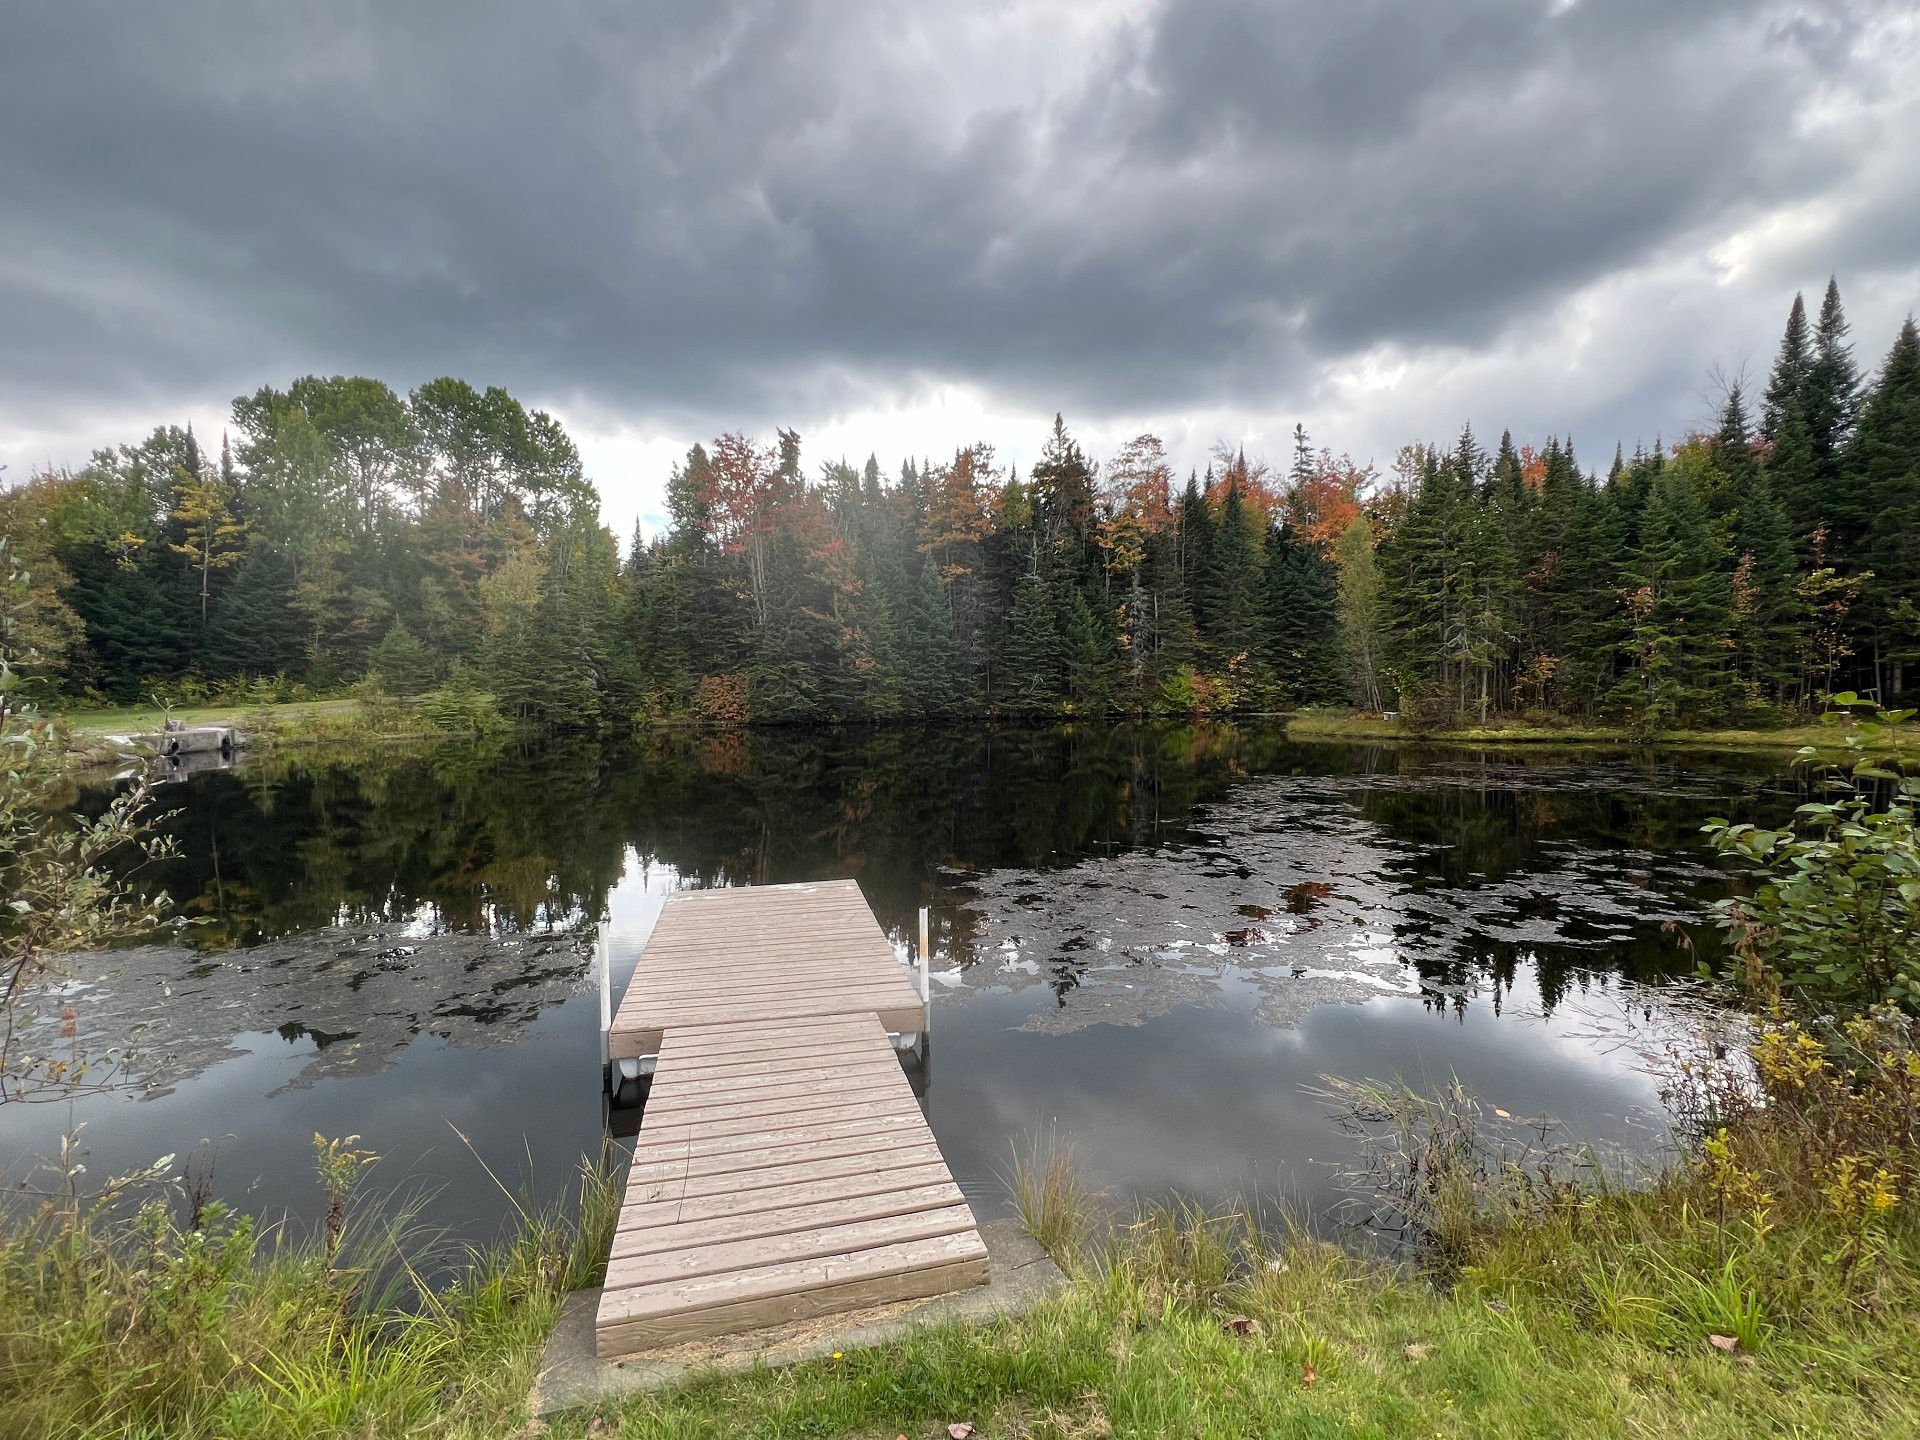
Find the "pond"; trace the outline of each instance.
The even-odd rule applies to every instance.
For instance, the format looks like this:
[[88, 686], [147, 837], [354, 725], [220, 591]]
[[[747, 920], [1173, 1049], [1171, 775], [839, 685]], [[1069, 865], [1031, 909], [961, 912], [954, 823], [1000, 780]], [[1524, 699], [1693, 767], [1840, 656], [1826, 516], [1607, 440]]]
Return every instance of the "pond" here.
[[0, 1168], [15, 1183], [77, 1123], [94, 1178], [174, 1154], [191, 1159], [203, 1186], [247, 1210], [309, 1221], [322, 1206], [311, 1168], [313, 1135], [356, 1135], [382, 1158], [376, 1182], [422, 1206], [422, 1221], [468, 1239], [494, 1234], [519, 1200], [556, 1198], [610, 1129], [630, 1134], [635, 1116], [601, 1096], [594, 931], [605, 933], [616, 997], [673, 889], [853, 876], [903, 954], [930, 908], [936, 1009], [923, 1099], [955, 1175], [983, 1216], [1009, 1213], [1005, 1176], [1014, 1145], [1069, 1142], [1086, 1181], [1122, 1202], [1179, 1195], [1335, 1216], [1352, 1147], [1317, 1089], [1330, 1074], [1437, 1088], [1456, 1078], [1513, 1123], [1629, 1157], [1655, 1154], [1665, 1127], [1649, 1056], [1698, 1005], [1688, 947], [1711, 947], [1700, 909], [1722, 887], [1697, 834], [1709, 814], [1781, 815], [1797, 796], [1777, 757], [1446, 750], [1289, 742], [1277, 728], [1221, 727], [760, 732], [616, 749], [583, 745], [372, 752], [350, 760], [258, 761], [161, 787], [164, 822], [180, 853], [149, 874], [190, 923], [167, 941], [79, 959], [65, 991], [83, 1045], [135, 1037], [149, 1076], [140, 1088], [65, 1103], [0, 1105]]

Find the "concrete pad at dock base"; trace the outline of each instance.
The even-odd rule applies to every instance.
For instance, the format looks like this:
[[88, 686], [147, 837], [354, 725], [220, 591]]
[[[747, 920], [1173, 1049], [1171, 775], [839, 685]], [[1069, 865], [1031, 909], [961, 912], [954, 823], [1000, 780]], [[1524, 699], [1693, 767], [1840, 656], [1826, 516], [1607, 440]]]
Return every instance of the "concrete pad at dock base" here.
[[586, 1290], [568, 1295], [555, 1330], [546, 1345], [531, 1400], [533, 1414], [543, 1416], [642, 1391], [663, 1389], [697, 1377], [788, 1365], [902, 1338], [916, 1328], [958, 1321], [983, 1322], [1024, 1312], [1066, 1284], [1061, 1271], [1017, 1220], [1000, 1220], [978, 1226], [989, 1257], [989, 1283], [963, 1291], [705, 1340], [607, 1363], [596, 1358], [595, 1319], [600, 1291]]

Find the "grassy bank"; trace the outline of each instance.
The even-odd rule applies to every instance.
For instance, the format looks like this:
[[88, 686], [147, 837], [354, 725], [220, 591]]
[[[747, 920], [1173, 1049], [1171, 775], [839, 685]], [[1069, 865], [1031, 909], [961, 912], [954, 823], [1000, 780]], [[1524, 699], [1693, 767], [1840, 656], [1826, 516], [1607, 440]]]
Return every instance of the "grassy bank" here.
[[501, 726], [484, 697], [466, 698], [436, 706], [434, 696], [415, 701], [358, 698], [174, 708], [169, 713], [156, 705], [64, 711], [52, 717], [65, 733], [71, 762], [79, 766], [116, 763], [127, 751], [125, 736], [157, 734], [168, 717], [189, 726], [231, 726], [244, 733], [250, 750], [257, 753], [345, 743], [419, 741], [444, 738], [450, 734], [471, 734]]
[[[1416, 1274], [1392, 1275], [1305, 1239], [1265, 1244], [1230, 1217], [1154, 1217], [1124, 1231], [1063, 1295], [1027, 1317], [989, 1328], [933, 1330], [903, 1344], [785, 1371], [717, 1381], [557, 1420], [553, 1434], [654, 1437], [946, 1436], [948, 1424], [971, 1423], [979, 1436], [1085, 1440], [1108, 1436], [1251, 1437], [1847, 1436], [1920, 1433], [1913, 1380], [1919, 1333], [1909, 1284], [1887, 1289], [1880, 1317], [1854, 1312], [1841, 1297], [1808, 1297], [1813, 1313], [1752, 1324], [1739, 1279], [1722, 1285], [1710, 1244], [1693, 1243], [1686, 1272], [1662, 1272], [1674, 1245], [1648, 1248], [1634, 1237], [1645, 1215], [1611, 1208], [1595, 1233], [1571, 1218], [1480, 1254], [1481, 1265], [1446, 1293]], [[1759, 1333], [1757, 1348], [1723, 1352], [1708, 1340], [1724, 1326]]]
[[1112, 1223], [1057, 1165], [1021, 1188], [1030, 1229], [1049, 1238], [1073, 1275], [1069, 1289], [1028, 1316], [987, 1328], [933, 1330], [898, 1345], [786, 1371], [715, 1380], [560, 1421], [553, 1433], [688, 1437], [939, 1436], [964, 1423], [979, 1435], [1081, 1440], [1110, 1436], [1655, 1437], [1849, 1436], [1920, 1433], [1920, 1230], [1912, 1203], [1920, 1064], [1908, 1025], [1850, 1031], [1827, 1050], [1790, 1025], [1761, 1039], [1757, 1087], [1712, 1062], [1685, 1072], [1681, 1118], [1702, 1144], [1645, 1188], [1613, 1190], [1576, 1180], [1578, 1169], [1521, 1161], [1481, 1131], [1479, 1109], [1458, 1093], [1435, 1102], [1363, 1086], [1345, 1093], [1384, 1133], [1375, 1209], [1413, 1227], [1419, 1259], [1397, 1267], [1361, 1259], [1302, 1233], [1266, 1237], [1243, 1216], [1168, 1209]]
[[[79, 1440], [83, 1437], [218, 1437], [245, 1440], [291, 1437], [503, 1436], [519, 1424], [543, 1344], [566, 1292], [590, 1281], [610, 1238], [618, 1187], [598, 1169], [584, 1171], [577, 1195], [562, 1213], [524, 1214], [512, 1238], [478, 1251], [436, 1243], [387, 1206], [335, 1207], [317, 1233], [300, 1237], [209, 1206], [183, 1224], [158, 1193], [141, 1206], [78, 1207], [55, 1196], [35, 1211], [13, 1210], [0, 1234], [0, 1435], [21, 1440]], [[322, 1150], [322, 1171], [349, 1188], [361, 1156], [337, 1143]], [[420, 1277], [428, 1268], [442, 1280], [431, 1288]]]
[[1664, 731], [1651, 736], [1637, 736], [1618, 726], [1503, 722], [1416, 734], [1399, 721], [1353, 711], [1302, 712], [1287, 719], [1287, 732], [1290, 738], [1341, 740], [1417, 740], [1430, 743], [1496, 745], [1630, 746], [1643, 744], [1679, 748], [1766, 750], [1797, 750], [1805, 745], [1837, 750], [1843, 745], [1845, 729], [1816, 722], [1769, 729], [1709, 729]]
[[1387, 1165], [1371, 1200], [1420, 1242], [1399, 1266], [1357, 1257], [1303, 1233], [1264, 1235], [1243, 1216], [1172, 1209], [1116, 1217], [1075, 1184], [1066, 1161], [1028, 1169], [1017, 1191], [1027, 1221], [1069, 1268], [1070, 1286], [1029, 1315], [989, 1325], [930, 1328], [898, 1343], [788, 1369], [712, 1379], [535, 1422], [523, 1400], [562, 1292], [592, 1280], [616, 1190], [590, 1175], [577, 1219], [531, 1218], [515, 1240], [467, 1260], [459, 1282], [411, 1312], [371, 1287], [414, 1244], [387, 1227], [288, 1245], [214, 1213], [192, 1232], [146, 1217], [106, 1246], [100, 1230], [48, 1213], [0, 1246], [0, 1432], [12, 1436], [352, 1436], [941, 1437], [966, 1424], [979, 1436], [1090, 1440], [1108, 1436], [1850, 1436], [1920, 1432], [1920, 1229], [1914, 1206], [1920, 1066], [1911, 1024], [1882, 1017], [1830, 1038], [1776, 1025], [1757, 1044], [1758, 1082], [1727, 1063], [1686, 1070], [1679, 1120], [1700, 1144], [1648, 1185], [1618, 1190], [1579, 1179], [1579, 1168], [1520, 1161], [1465, 1095], [1423, 1100], [1367, 1086], [1345, 1090], [1348, 1114], [1373, 1127]]

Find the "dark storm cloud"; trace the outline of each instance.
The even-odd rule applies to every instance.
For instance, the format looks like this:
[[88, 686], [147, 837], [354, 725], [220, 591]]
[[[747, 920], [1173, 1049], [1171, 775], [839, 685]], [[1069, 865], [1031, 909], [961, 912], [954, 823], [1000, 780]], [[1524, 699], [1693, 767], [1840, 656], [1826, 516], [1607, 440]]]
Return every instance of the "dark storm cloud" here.
[[[0, 431], [31, 414], [216, 397], [313, 369], [377, 373], [404, 384], [447, 371], [630, 417], [778, 418], [827, 371], [852, 392], [921, 374], [972, 382], [1023, 405], [1091, 413], [1247, 403], [1373, 344], [1480, 346], [1581, 286], [1771, 207], [1842, 191], [1868, 153], [1800, 133], [1797, 103], [1817, 84], [1865, 95], [1876, 79], [1859, 52], [1865, 5], [1488, 0], [1441, 4], [1172, 0], [1142, 15], [1079, 6], [1071, 27], [1020, 10], [878, 3], [637, 5], [111, 4], [0, 0]], [[1897, 185], [1866, 218], [1912, 202]]]

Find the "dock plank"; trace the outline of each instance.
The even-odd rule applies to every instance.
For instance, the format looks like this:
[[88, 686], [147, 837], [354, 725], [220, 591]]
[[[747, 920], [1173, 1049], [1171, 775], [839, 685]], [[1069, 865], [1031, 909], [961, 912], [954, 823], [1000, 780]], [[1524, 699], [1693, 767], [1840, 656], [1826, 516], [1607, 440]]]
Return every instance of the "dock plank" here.
[[888, 1034], [925, 1032], [926, 1003], [853, 881], [676, 893], [669, 897], [613, 1020], [609, 1049], [616, 1058], [653, 1055], [655, 1067], [614, 1236], [596, 1326], [598, 1352], [608, 1358], [730, 1331], [940, 1293], [984, 1281], [987, 1263], [973, 1215], [936, 1145]]

